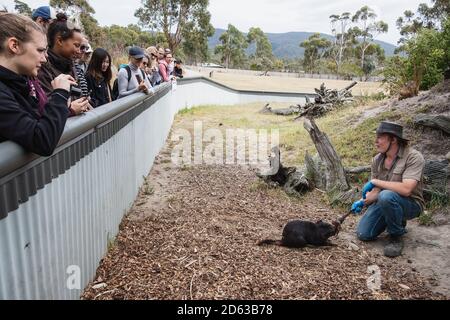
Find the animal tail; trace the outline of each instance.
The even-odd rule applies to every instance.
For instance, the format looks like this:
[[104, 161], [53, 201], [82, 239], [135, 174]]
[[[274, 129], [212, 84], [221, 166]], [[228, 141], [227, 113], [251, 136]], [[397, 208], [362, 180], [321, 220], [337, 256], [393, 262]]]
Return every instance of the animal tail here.
[[258, 246], [269, 245], [273, 245], [282, 246], [282, 241], [276, 240], [271, 240], [267, 239], [267, 240], [260, 241], [258, 244]]

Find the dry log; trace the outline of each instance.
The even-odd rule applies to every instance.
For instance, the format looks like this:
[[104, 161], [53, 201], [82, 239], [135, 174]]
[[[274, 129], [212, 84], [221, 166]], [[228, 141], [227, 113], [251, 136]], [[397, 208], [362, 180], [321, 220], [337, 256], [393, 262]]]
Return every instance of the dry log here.
[[450, 118], [449, 116], [441, 115], [420, 115], [415, 118], [414, 122], [416, 125], [433, 128], [434, 129], [440, 130], [447, 134], [450, 134]]
[[267, 103], [262, 110], [258, 111], [260, 112], [258, 113], [265, 114], [271, 113], [271, 109], [272, 110], [269, 103]]
[[353, 82], [342, 91], [348, 91], [352, 89], [352, 88], [358, 84], [359, 83], [355, 81]]
[[264, 174], [258, 174], [258, 177], [269, 183], [274, 183], [279, 186], [283, 187], [286, 193], [292, 195], [302, 195], [308, 191], [312, 190], [312, 184], [308, 180], [304, 172], [303, 171], [293, 167], [284, 167], [281, 162], [281, 154], [280, 149], [276, 147], [272, 150], [272, 154], [269, 160], [271, 168], [275, 170]]
[[314, 101], [316, 103], [311, 103], [308, 98], [306, 105], [301, 107], [299, 112], [299, 116], [294, 120], [297, 120], [303, 117], [316, 118], [320, 117], [332, 110], [343, 104], [354, 100], [352, 95], [350, 89], [357, 85], [357, 82], [353, 82], [348, 86], [341, 90], [333, 90], [327, 89], [323, 82], [319, 89], [316, 88], [315, 91], [317, 95]]
[[290, 116], [296, 114], [298, 114], [301, 108], [301, 105], [291, 106], [289, 108], [273, 109], [268, 106], [271, 104], [266, 104], [266, 105], [263, 109], [259, 111], [259, 113], [264, 114], [272, 114], [284, 116]]
[[323, 161], [326, 167], [326, 191], [335, 190], [346, 191], [350, 189], [341, 160], [329, 139], [327, 135], [321, 132], [314, 121], [311, 119], [305, 119], [304, 126], [314, 143], [319, 154], [320, 159]]

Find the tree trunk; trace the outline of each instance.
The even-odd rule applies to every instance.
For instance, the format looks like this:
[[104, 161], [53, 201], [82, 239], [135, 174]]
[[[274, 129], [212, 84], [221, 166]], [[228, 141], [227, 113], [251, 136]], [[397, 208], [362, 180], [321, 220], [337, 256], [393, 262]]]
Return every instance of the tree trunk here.
[[[312, 189], [312, 184], [306, 177], [303, 171], [298, 169], [294, 167], [284, 167], [281, 162], [281, 154], [279, 149], [280, 148], [276, 147], [272, 149], [272, 155], [269, 160], [270, 162], [270, 167], [274, 170], [263, 174], [258, 174], [258, 177], [270, 184], [274, 184], [283, 188], [287, 194], [292, 195], [300, 196], [304, 194]], [[275, 172], [275, 168], [279, 169]]]
[[326, 187], [327, 191], [335, 190], [346, 191], [350, 189], [347, 179], [345, 175], [345, 171], [340, 158], [329, 139], [327, 135], [321, 132], [314, 121], [311, 119], [305, 119], [304, 126], [314, 143], [319, 154], [320, 159], [323, 161], [326, 167]]

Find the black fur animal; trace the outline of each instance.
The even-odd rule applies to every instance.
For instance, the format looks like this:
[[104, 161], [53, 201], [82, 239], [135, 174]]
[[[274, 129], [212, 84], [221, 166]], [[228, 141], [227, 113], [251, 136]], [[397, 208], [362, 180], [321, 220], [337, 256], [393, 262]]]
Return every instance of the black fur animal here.
[[338, 233], [336, 226], [320, 221], [316, 223], [296, 220], [288, 223], [283, 230], [282, 241], [272, 240], [264, 240], [258, 243], [259, 246], [266, 245], [275, 245], [293, 248], [302, 248], [308, 245], [319, 246], [331, 245], [327, 240]]

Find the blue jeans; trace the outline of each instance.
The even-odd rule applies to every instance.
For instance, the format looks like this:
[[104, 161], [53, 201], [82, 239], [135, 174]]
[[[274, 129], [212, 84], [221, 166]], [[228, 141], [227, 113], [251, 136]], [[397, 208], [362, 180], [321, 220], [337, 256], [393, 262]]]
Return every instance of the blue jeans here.
[[399, 194], [388, 190], [384, 190], [379, 194], [377, 202], [371, 205], [359, 223], [357, 230], [357, 235], [360, 240], [365, 241], [370, 241], [374, 240], [382, 233], [386, 230], [392, 236], [402, 236], [407, 232], [404, 224], [407, 220], [411, 220], [421, 215], [421, 208], [414, 200], [400, 196]]

